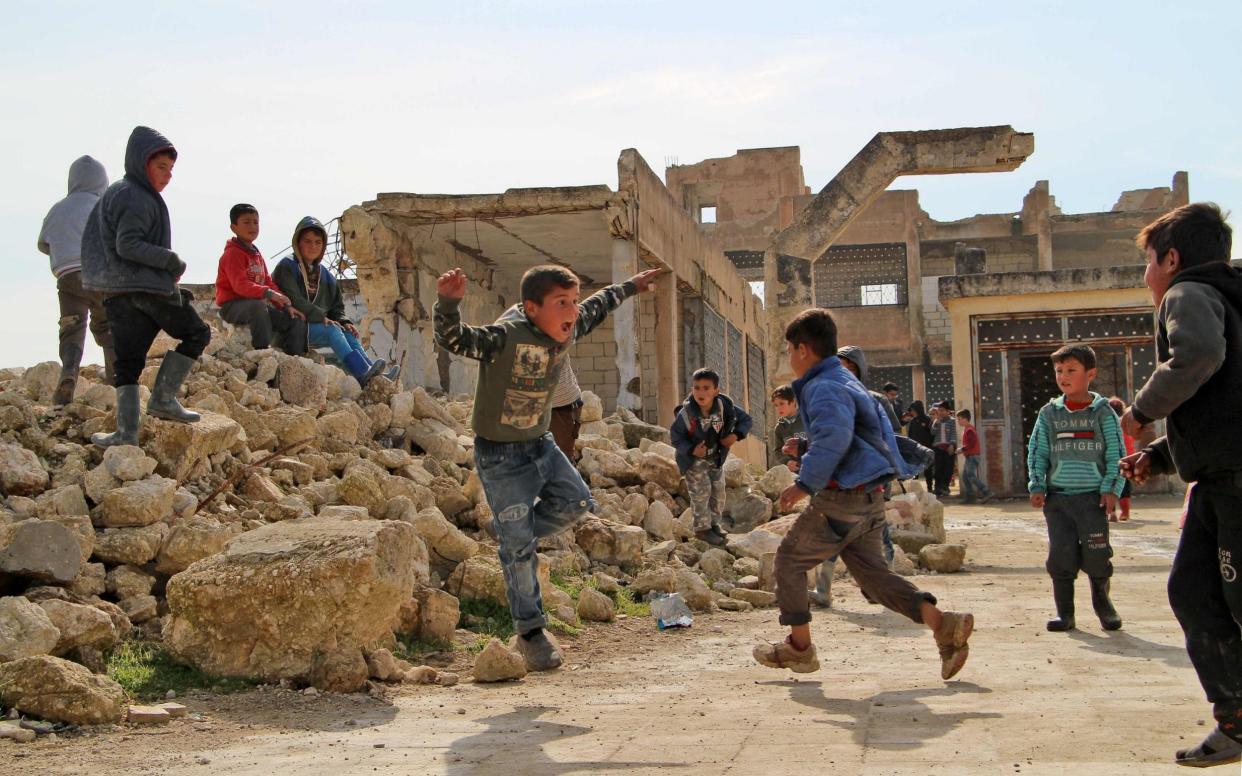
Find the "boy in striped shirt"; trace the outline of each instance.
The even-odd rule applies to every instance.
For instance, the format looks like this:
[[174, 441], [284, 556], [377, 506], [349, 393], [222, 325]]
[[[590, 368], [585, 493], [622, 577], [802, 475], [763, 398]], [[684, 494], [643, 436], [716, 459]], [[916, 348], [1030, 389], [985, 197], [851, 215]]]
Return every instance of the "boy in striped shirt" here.
[[1046, 624], [1049, 631], [1074, 630], [1074, 583], [1080, 569], [1089, 576], [1093, 607], [1105, 630], [1117, 630], [1123, 625], [1109, 598], [1112, 549], [1109, 542], [1108, 521], [1115, 513], [1124, 483], [1118, 464], [1125, 450], [1119, 422], [1105, 398], [1088, 389], [1096, 374], [1096, 355], [1090, 346], [1076, 344], [1063, 347], [1052, 354], [1057, 383], [1064, 394], [1049, 401], [1038, 413], [1028, 448], [1029, 493], [1032, 506], [1043, 509], [1049, 534], [1049, 552], [1046, 568], [1051, 577], [1057, 616]]

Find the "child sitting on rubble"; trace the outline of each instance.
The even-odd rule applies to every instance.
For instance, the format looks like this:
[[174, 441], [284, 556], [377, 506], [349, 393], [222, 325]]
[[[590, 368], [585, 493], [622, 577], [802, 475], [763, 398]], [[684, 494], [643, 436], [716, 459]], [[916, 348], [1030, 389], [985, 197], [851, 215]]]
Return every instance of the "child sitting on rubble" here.
[[720, 526], [725, 500], [725, 489], [722, 468], [732, 446], [747, 436], [753, 424], [751, 416], [735, 404], [730, 397], [719, 391], [719, 374], [710, 368], [700, 368], [693, 373], [690, 393], [670, 428], [671, 442], [676, 451], [677, 466], [685, 478], [693, 517], [693, 527], [697, 538], [715, 546], [725, 546], [727, 536]]
[[772, 392], [771, 399], [775, 411], [778, 417], [772, 433], [771, 452], [771, 466], [784, 465], [796, 474], [798, 465], [796, 456], [785, 452], [783, 449], [787, 440], [799, 436], [805, 436], [805, 428], [799, 414], [796, 399], [792, 388], [787, 384], [780, 386]]
[[968, 640], [975, 620], [970, 613], [943, 612], [936, 607], [936, 598], [890, 570], [882, 554], [881, 534], [885, 523], [884, 485], [896, 477], [911, 473], [897, 457], [893, 431], [882, 410], [856, 377], [843, 366], [837, 354], [837, 327], [828, 309], [818, 308], [802, 311], [784, 330], [790, 365], [797, 378], [792, 385], [809, 435], [796, 482], [780, 494], [781, 509], [787, 510], [806, 496], [813, 497], [779, 545], [775, 561], [779, 622], [792, 628], [785, 641], [757, 646], [752, 655], [761, 665], [803, 673], [816, 671], [820, 667], [810, 633], [811, 616], [805, 573], [828, 558], [839, 554], [860, 586], [884, 606], [932, 629], [940, 653], [942, 678], [948, 679], [959, 673], [969, 654]]
[[562, 665], [562, 653], [543, 631], [546, 621], [537, 574], [537, 540], [560, 533], [580, 520], [594, 505], [589, 488], [549, 433], [553, 394], [570, 347], [604, 321], [608, 314], [632, 295], [650, 290], [661, 269], [640, 273], [621, 283], [606, 287], [579, 304], [580, 279], [564, 266], [544, 265], [529, 269], [521, 280], [522, 317], [505, 316], [491, 325], [475, 327], [462, 324], [458, 308], [466, 292], [467, 278], [459, 267], [443, 274], [437, 280], [438, 299], [434, 308], [435, 341], [442, 349], [480, 361], [471, 425], [475, 432], [474, 455], [477, 472], [493, 515], [507, 597], [520, 651], [530, 671], [552, 670]]
[[273, 332], [279, 335], [281, 347], [287, 352], [300, 353], [306, 349], [301, 336], [305, 331], [305, 315], [294, 307], [269, 275], [263, 256], [255, 244], [259, 231], [259, 214], [252, 204], [238, 203], [229, 210], [230, 229], [235, 236], [227, 242], [219, 263], [216, 284], [216, 303], [223, 321], [249, 328], [253, 349], [265, 349], [273, 343]]
[[[359, 331], [345, 315], [343, 296], [333, 274], [322, 264], [328, 234], [320, 221], [307, 215], [297, 224], [292, 239], [293, 255], [280, 261], [273, 274], [273, 279], [292, 304], [307, 320], [309, 346], [314, 347], [328, 346], [346, 370], [364, 387], [374, 377], [384, 372], [387, 362], [383, 359], [371, 360], [358, 339]], [[392, 380], [396, 377], [398, 367], [394, 366], [385, 376]]]

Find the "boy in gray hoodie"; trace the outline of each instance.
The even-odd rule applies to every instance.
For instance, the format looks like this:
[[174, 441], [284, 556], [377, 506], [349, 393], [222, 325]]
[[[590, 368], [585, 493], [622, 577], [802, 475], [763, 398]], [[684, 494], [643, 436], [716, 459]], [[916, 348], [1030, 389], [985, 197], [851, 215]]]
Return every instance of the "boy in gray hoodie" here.
[[109, 187], [90, 214], [82, 239], [82, 268], [84, 288], [103, 293], [115, 344], [116, 433], [92, 435], [92, 442], [98, 446], [137, 445], [139, 424], [139, 377], [146, 363], [147, 351], [161, 330], [181, 342], [163, 357], [147, 407], [148, 415], [178, 422], [197, 422], [201, 416], [182, 407], [175, 397], [190, 370], [210, 340], [210, 330], [191, 305], [192, 295], [177, 284], [187, 266], [172, 249], [169, 212], [160, 193], [169, 184], [178, 152], [167, 138], [151, 128], [140, 126], [134, 129], [127, 143], [124, 178]]
[[53, 205], [45, 217], [37, 242], [38, 249], [50, 257], [51, 271], [56, 278], [60, 312], [59, 325], [59, 353], [62, 366], [61, 375], [52, 402], [59, 407], [68, 404], [72, 399], [82, 356], [89, 315], [89, 327], [96, 342], [103, 350], [107, 379], [112, 380], [115, 357], [112, 337], [101, 293], [83, 289], [81, 273], [81, 246], [83, 231], [89, 215], [110, 181], [102, 164], [87, 154], [78, 158], [70, 166], [68, 178], [68, 195]]

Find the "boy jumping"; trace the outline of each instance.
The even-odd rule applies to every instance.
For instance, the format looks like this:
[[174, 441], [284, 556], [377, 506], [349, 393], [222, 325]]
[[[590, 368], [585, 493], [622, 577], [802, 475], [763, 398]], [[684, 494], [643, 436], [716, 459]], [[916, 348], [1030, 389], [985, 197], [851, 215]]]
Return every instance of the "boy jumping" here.
[[1148, 259], [1145, 280], [1158, 311], [1156, 343], [1159, 364], [1122, 419], [1123, 430], [1136, 438], [1143, 427], [1159, 419], [1166, 419], [1167, 436], [1122, 461], [1123, 473], [1140, 484], [1153, 474], [1174, 473], [1192, 484], [1184, 526], [1168, 583], [1169, 601], [1186, 637], [1187, 650], [1219, 725], [1198, 746], [1175, 753], [1178, 764], [1201, 767], [1242, 760], [1242, 585], [1237, 571], [1242, 560], [1242, 436], [1229, 418], [1242, 395], [1242, 273], [1229, 265], [1232, 231], [1217, 205], [1199, 202], [1171, 211], [1143, 229], [1136, 240]]
[[608, 314], [632, 295], [650, 290], [661, 270], [649, 270], [598, 292], [579, 304], [579, 278], [565, 267], [547, 265], [530, 268], [521, 280], [523, 316], [519, 319], [506, 316], [489, 326], [475, 327], [462, 324], [458, 308], [465, 295], [467, 278], [459, 267], [437, 278], [438, 299], [434, 308], [435, 342], [447, 351], [480, 361], [471, 425], [475, 433], [474, 455], [476, 468], [493, 514], [507, 596], [519, 646], [529, 670], [550, 670], [559, 667], [563, 655], [542, 630], [546, 624], [537, 572], [536, 546], [539, 539], [559, 533], [580, 520], [594, 505], [588, 486], [549, 434], [551, 399], [569, 348], [601, 323]]
[[808, 495], [813, 497], [780, 544], [775, 561], [779, 622], [792, 630], [784, 642], [756, 646], [752, 655], [761, 665], [803, 673], [818, 670], [819, 664], [810, 635], [810, 614], [805, 572], [838, 553], [862, 589], [882, 605], [932, 629], [940, 653], [942, 679], [950, 679], [960, 671], [969, 655], [968, 639], [974, 627], [973, 614], [939, 611], [934, 595], [921, 591], [889, 569], [882, 554], [881, 536], [885, 522], [884, 485], [905, 472], [896, 456], [894, 433], [875, 400], [837, 358], [837, 327], [828, 309], [808, 309], [793, 319], [785, 330], [790, 365], [798, 379], [792, 383], [801, 415], [808, 430], [808, 444], [800, 459], [799, 478], [780, 495], [781, 507], [786, 510]]

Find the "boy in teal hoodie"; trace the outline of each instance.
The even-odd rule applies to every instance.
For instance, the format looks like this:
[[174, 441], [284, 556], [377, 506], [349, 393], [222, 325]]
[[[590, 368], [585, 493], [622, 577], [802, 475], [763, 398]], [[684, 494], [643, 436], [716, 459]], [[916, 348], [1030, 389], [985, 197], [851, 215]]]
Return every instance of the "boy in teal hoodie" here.
[[1032, 506], [1043, 509], [1049, 534], [1049, 552], [1046, 568], [1052, 579], [1057, 617], [1047, 622], [1047, 630], [1057, 632], [1074, 629], [1074, 583], [1080, 569], [1090, 578], [1093, 607], [1105, 630], [1117, 630], [1123, 625], [1109, 598], [1112, 553], [1108, 533], [1109, 516], [1115, 514], [1124, 482], [1118, 466], [1125, 449], [1120, 424], [1105, 398], [1088, 389], [1096, 374], [1096, 355], [1087, 345], [1066, 345], [1052, 354], [1057, 383], [1064, 394], [1049, 401], [1038, 413], [1028, 448], [1029, 493]]

